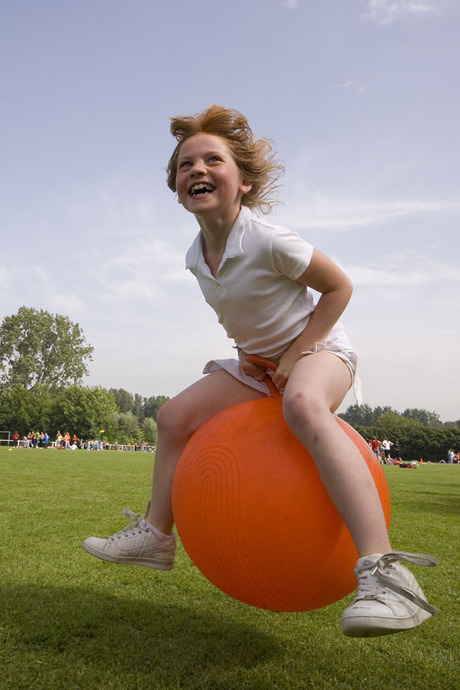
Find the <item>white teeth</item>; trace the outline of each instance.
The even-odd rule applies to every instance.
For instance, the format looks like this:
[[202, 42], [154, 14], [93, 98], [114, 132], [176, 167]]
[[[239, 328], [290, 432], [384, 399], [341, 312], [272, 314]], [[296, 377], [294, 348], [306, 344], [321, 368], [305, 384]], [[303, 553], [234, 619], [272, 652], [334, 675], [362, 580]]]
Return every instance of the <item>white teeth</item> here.
[[214, 189], [212, 186], [205, 183], [197, 183], [190, 188], [190, 194], [196, 194], [208, 192], [212, 192]]

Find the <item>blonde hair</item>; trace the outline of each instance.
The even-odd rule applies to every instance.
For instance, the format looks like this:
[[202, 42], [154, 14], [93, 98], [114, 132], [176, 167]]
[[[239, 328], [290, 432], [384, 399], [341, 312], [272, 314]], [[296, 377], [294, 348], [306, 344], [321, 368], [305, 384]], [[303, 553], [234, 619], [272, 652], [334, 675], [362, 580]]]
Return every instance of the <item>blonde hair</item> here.
[[276, 191], [279, 185], [278, 180], [284, 171], [284, 166], [276, 158], [270, 140], [263, 138], [256, 139], [245, 116], [236, 110], [212, 105], [202, 113], [191, 116], [180, 116], [171, 118], [170, 132], [178, 142], [169, 161], [167, 168], [167, 184], [172, 191], [176, 193], [176, 179], [178, 158], [181, 146], [185, 140], [196, 134], [203, 133], [215, 135], [224, 139], [244, 180], [252, 184], [251, 190], [243, 196], [242, 204], [251, 208], [257, 208], [267, 214], [277, 202]]

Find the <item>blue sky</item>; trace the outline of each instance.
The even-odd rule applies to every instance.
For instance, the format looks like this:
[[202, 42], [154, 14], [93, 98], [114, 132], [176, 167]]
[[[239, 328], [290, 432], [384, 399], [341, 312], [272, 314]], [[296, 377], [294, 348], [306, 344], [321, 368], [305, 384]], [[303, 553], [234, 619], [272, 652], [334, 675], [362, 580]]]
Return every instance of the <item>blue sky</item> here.
[[[0, 265], [0, 319], [24, 305], [66, 315], [78, 322], [95, 350], [87, 385], [121, 388], [144, 395], [173, 395], [200, 377], [208, 358], [232, 356], [232, 347], [184, 266], [184, 256], [197, 231], [194, 218], [181, 209], [165, 183], [165, 168], [174, 143], [169, 133], [169, 116], [199, 112], [212, 102], [244, 111], [256, 133], [272, 138], [287, 169], [274, 221], [291, 227], [339, 263], [351, 276], [356, 290], [343, 321], [359, 355], [365, 402], [372, 406], [417, 407], [438, 412], [444, 421], [460, 419], [459, 220], [459, 3], [455, 0], [296, 0], [175, 1], [171, 0], [19, 0], [0, 0], [0, 79], [2, 98], [0, 113], [0, 215], [2, 246]], [[354, 402], [349, 395], [341, 409]]]

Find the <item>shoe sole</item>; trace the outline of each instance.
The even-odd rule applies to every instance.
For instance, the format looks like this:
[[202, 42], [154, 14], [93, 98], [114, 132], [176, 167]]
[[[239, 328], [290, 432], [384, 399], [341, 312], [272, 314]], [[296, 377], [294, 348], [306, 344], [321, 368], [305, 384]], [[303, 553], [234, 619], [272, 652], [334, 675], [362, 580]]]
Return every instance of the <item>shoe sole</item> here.
[[83, 543], [83, 549], [91, 555], [102, 560], [120, 564], [132, 565], [136, 565], [165, 571], [170, 570], [174, 567], [174, 563], [166, 562], [163, 563], [150, 559], [123, 557], [121, 556], [117, 557], [113, 557], [95, 550], [85, 543]]
[[361, 617], [363, 618], [354, 617], [347, 620], [346, 618], [341, 620], [341, 625], [342, 631], [346, 636], [353, 637], [374, 637], [388, 635], [406, 631], [415, 628], [426, 620], [431, 617], [431, 613], [419, 608], [415, 614], [406, 620], [396, 619], [387, 619], [372, 617]]

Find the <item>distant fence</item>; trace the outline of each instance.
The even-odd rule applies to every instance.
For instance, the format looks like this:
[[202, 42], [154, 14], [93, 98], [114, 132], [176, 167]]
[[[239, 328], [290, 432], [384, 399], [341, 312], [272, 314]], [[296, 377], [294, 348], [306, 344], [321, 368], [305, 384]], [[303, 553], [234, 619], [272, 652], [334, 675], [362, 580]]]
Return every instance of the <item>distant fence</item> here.
[[11, 438], [11, 432], [9, 431], [0, 431], [0, 445], [2, 444], [9, 445], [13, 442]]
[[33, 446], [31, 440], [23, 438], [17, 440], [11, 439], [11, 432], [7, 431], [0, 431], [0, 448], [2, 444], [6, 446], [25, 448], [41, 448], [45, 447], [49, 449], [66, 450], [100, 451], [111, 450], [117, 451], [144, 452], [155, 452], [157, 446], [145, 444], [123, 444], [119, 443], [111, 444], [98, 441], [94, 442], [86, 442], [78, 446], [72, 444], [66, 448], [62, 446], [56, 446], [55, 441], [49, 441], [46, 446], [38, 444], [38, 446]]

